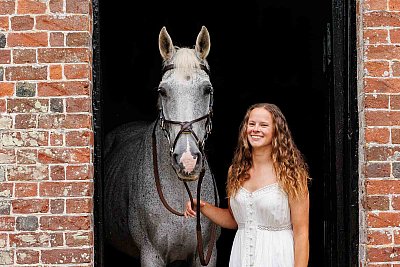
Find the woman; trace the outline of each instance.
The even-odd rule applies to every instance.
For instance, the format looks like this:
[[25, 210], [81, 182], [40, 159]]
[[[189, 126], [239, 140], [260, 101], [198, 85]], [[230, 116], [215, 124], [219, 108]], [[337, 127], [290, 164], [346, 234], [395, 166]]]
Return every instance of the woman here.
[[[309, 251], [309, 203], [308, 184], [309, 176], [307, 166], [300, 152], [294, 143], [284, 115], [276, 105], [265, 103], [259, 103], [251, 106], [247, 111], [240, 128], [238, 143], [232, 163], [229, 169], [226, 189], [229, 200], [227, 209], [216, 207], [204, 201], [200, 202], [200, 212], [222, 228], [237, 229], [231, 252], [229, 266], [234, 267], [252, 266], [261, 267], [303, 267], [308, 265]], [[186, 206], [185, 217], [195, 217], [196, 215], [189, 200]]]

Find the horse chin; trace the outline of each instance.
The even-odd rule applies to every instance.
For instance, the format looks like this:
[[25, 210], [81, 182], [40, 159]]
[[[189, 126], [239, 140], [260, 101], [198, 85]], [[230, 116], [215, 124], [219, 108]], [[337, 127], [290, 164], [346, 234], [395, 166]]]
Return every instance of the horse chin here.
[[177, 175], [179, 180], [186, 182], [189, 182], [198, 180], [199, 176], [200, 175], [196, 173], [190, 174], [185, 174], [178, 172]]

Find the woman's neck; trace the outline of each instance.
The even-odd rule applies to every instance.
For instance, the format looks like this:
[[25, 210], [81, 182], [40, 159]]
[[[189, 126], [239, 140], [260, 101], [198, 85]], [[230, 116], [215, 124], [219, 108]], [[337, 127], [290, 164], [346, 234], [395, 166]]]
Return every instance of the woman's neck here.
[[266, 148], [262, 149], [257, 149], [252, 151], [252, 164], [254, 169], [262, 168], [268, 166], [272, 165], [273, 161], [272, 163], [271, 150], [269, 149], [264, 149]]

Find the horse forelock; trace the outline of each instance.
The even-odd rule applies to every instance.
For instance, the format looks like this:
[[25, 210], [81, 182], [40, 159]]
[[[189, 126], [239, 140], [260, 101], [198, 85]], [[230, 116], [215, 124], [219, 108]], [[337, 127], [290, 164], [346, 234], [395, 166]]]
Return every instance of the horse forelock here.
[[174, 64], [175, 70], [177, 75], [181, 76], [185, 76], [193, 74], [194, 72], [200, 68], [200, 64], [205, 64], [208, 68], [208, 65], [206, 61], [201, 62], [199, 58], [198, 58], [194, 49], [186, 48], [179, 48], [176, 52], [170, 63]]

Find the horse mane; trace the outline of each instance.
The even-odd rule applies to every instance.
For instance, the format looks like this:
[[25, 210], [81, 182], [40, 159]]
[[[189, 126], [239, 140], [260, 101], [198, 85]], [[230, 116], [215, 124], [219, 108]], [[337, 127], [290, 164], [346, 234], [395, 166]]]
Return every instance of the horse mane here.
[[206, 60], [201, 61], [197, 55], [194, 49], [192, 49], [184, 47], [183, 48], [175, 47], [176, 51], [173, 57], [168, 64], [172, 63], [175, 67], [176, 73], [177, 75], [182, 77], [189, 76], [194, 73], [195, 70], [200, 68], [200, 64], [205, 64], [208, 68], [208, 64]]

